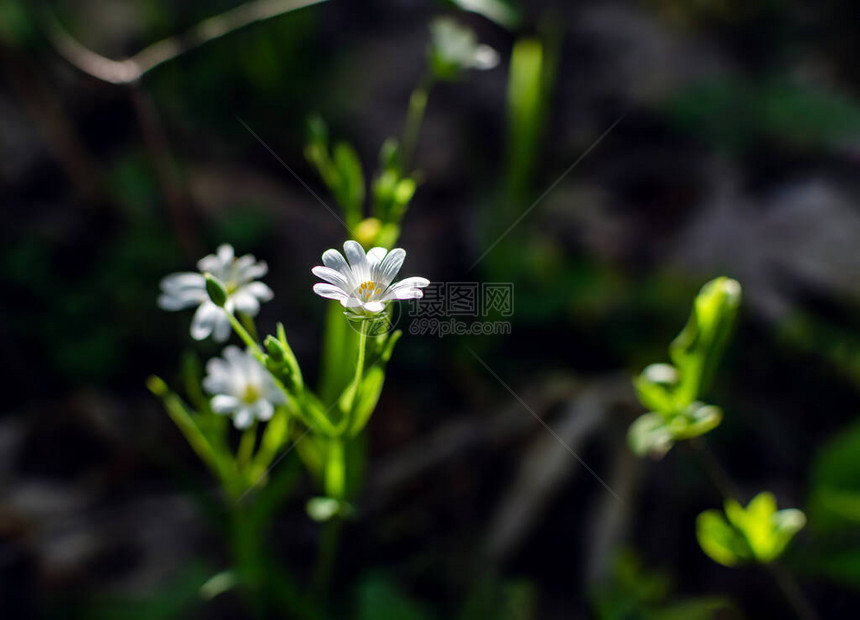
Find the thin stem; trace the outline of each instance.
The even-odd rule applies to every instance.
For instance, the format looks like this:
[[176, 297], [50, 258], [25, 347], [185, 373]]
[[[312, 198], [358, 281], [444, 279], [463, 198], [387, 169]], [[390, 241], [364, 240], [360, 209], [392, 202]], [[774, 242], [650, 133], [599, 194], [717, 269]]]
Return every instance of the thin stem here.
[[254, 618], [263, 618], [265, 613], [265, 589], [264, 585], [265, 575], [263, 556], [264, 552], [260, 539], [261, 532], [254, 526], [242, 503], [232, 503], [230, 512], [231, 542], [233, 557], [238, 575], [252, 613]]
[[256, 341], [248, 331], [236, 317], [233, 313], [224, 308], [225, 311], [235, 332], [251, 350], [252, 354], [257, 358], [259, 362], [265, 365], [266, 357]]
[[809, 601], [792, 574], [781, 564], [776, 561], [766, 565], [768, 571], [772, 576], [799, 618], [802, 620], [820, 620], [820, 617]]
[[238, 312], [237, 316], [243, 325], [249, 333], [255, 342], [259, 343], [260, 341], [256, 326], [254, 322], [252, 317], [248, 314], [244, 312]]
[[359, 337], [357, 366], [349, 400], [346, 404], [346, 409], [344, 417], [338, 427], [339, 434], [344, 434], [348, 432], [352, 423], [353, 415], [355, 404], [361, 384], [365, 362], [366, 350], [367, 334], [369, 330], [369, 320], [364, 320], [361, 324], [361, 329]]
[[313, 582], [320, 599], [327, 600], [332, 579], [343, 527], [343, 521], [340, 517], [336, 516], [325, 523], [321, 535], [317, 558], [313, 573]]
[[67, 32], [47, 6], [42, 6], [48, 37], [60, 55], [83, 72], [103, 81], [116, 84], [127, 84], [139, 81], [143, 75], [156, 67], [204, 44], [256, 22], [266, 20], [291, 11], [321, 2], [326, 0], [256, 0], [204, 20], [182, 34], [169, 37], [147, 47], [127, 59], [118, 61], [107, 58], [85, 47]]
[[240, 442], [238, 450], [237, 458], [240, 468], [244, 469], [247, 464], [251, 461], [256, 443], [257, 435], [257, 425], [256, 422], [254, 424], [243, 432]]
[[402, 137], [402, 173], [406, 176], [410, 171], [410, 169], [419, 138], [430, 90], [433, 84], [433, 75], [427, 74], [411, 95]]
[[714, 454], [703, 437], [696, 437], [691, 441], [706, 473], [720, 494], [727, 499], [732, 499], [741, 502], [741, 495], [737, 487], [731, 479]]

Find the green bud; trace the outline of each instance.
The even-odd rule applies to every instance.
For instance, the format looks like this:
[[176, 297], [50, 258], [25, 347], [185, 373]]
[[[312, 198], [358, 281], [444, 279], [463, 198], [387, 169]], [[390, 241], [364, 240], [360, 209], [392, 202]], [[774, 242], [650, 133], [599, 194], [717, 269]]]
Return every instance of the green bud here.
[[217, 306], [223, 308], [227, 301], [228, 296], [227, 291], [223, 283], [209, 273], [204, 273], [207, 294], [212, 302]]
[[380, 168], [384, 170], [400, 170], [400, 149], [398, 141], [394, 138], [388, 138], [383, 144], [380, 151]]
[[324, 145], [328, 143], [328, 128], [321, 116], [315, 114], [308, 117], [306, 127], [307, 125], [307, 130], [308, 140], [312, 142], [320, 143]]
[[355, 231], [356, 240], [365, 248], [369, 248], [376, 244], [376, 241], [382, 228], [382, 224], [378, 218], [366, 218], [360, 222]]
[[169, 389], [165, 382], [159, 377], [154, 375], [152, 375], [146, 379], [146, 387], [156, 396], [162, 398], [166, 396], [169, 392]]
[[272, 335], [268, 335], [265, 339], [264, 344], [271, 360], [279, 364], [284, 362], [286, 358], [286, 353], [283, 346], [279, 340]]

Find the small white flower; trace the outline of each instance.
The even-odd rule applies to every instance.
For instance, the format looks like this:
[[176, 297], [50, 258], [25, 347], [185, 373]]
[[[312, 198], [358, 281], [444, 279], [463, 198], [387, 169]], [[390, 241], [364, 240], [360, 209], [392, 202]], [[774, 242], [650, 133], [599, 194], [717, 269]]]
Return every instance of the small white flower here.
[[469, 28], [450, 18], [443, 17], [435, 20], [431, 23], [431, 41], [430, 52], [432, 65], [437, 76], [442, 79], [452, 79], [462, 70], [472, 69], [485, 70], [494, 68], [499, 63], [499, 55], [492, 47], [478, 43], [475, 33]]
[[421, 289], [429, 285], [429, 280], [422, 277], [412, 277], [393, 283], [405, 259], [406, 252], [399, 248], [388, 251], [381, 247], [375, 247], [366, 253], [358, 242], [350, 240], [344, 243], [344, 255], [333, 249], [327, 250], [322, 257], [324, 266], [313, 267], [312, 272], [328, 283], [316, 283], [313, 288], [314, 292], [325, 298], [337, 300], [353, 314], [360, 317], [369, 318], [383, 311], [389, 302], [396, 300], [416, 299], [424, 296]]
[[161, 281], [162, 294], [158, 297], [158, 305], [163, 309], [172, 311], [198, 306], [191, 324], [191, 335], [196, 340], [202, 340], [211, 335], [217, 342], [224, 342], [229, 338], [231, 330], [230, 322], [225, 311], [214, 304], [207, 294], [203, 273], [209, 273], [223, 283], [228, 295], [225, 307], [229, 312], [239, 311], [254, 317], [259, 311], [260, 303], [273, 299], [273, 293], [267, 285], [255, 280], [267, 274], [267, 265], [250, 254], [237, 258], [232, 245], [222, 244], [215, 254], [206, 256], [198, 262], [199, 273], [186, 272], [169, 275]]
[[255, 420], [266, 421], [272, 417], [275, 406], [286, 403], [286, 395], [281, 391], [268, 371], [252, 356], [231, 345], [225, 348], [222, 358], [212, 358], [206, 364], [207, 375], [203, 381], [204, 390], [213, 395], [211, 402], [212, 409], [215, 413], [232, 416], [235, 427], [241, 429], [248, 428]]

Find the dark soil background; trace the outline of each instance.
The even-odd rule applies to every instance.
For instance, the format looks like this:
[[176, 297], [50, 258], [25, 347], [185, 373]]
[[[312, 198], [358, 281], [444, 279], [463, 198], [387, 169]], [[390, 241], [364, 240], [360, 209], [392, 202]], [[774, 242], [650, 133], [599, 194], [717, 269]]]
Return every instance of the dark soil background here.
[[[790, 618], [793, 613], [765, 569], [721, 567], [703, 554], [695, 538], [695, 517], [722, 502], [690, 445], [679, 445], [660, 461], [635, 459], [626, 445], [626, 428], [642, 412], [629, 381], [647, 363], [666, 360], [666, 346], [683, 326], [698, 288], [717, 274], [735, 277], [745, 289], [740, 322], [708, 400], [723, 407], [725, 419], [707, 441], [747, 498], [771, 489], [782, 507], [804, 508], [811, 517], [783, 560], [823, 619], [854, 617], [860, 603], [860, 519], [835, 528], [817, 523], [813, 499], [833, 441], [843, 441], [842, 478], [860, 492], [860, 139], [858, 13], [851, 3], [761, 0], [522, 2], [520, 24], [508, 30], [479, 15], [431, 0], [333, 0], [242, 29], [156, 68], [136, 87], [104, 83], [76, 69], [51, 45], [38, 3], [0, 0], [0, 279], [0, 330], [3, 400], [0, 416], [0, 618], [251, 618], [235, 592], [201, 601], [196, 589], [228, 564], [217, 486], [144, 384], [153, 372], [177, 384], [184, 351], [216, 356], [219, 346], [189, 339], [190, 313], [164, 313], [155, 306], [159, 280], [227, 242], [268, 262], [275, 298], [260, 313], [262, 331], [282, 320], [310, 382], [316, 379], [325, 306], [310, 291], [321, 252], [343, 242], [340, 224], [239, 122], [245, 121], [324, 201], [334, 204], [303, 154], [306, 116], [318, 111], [336, 137], [354, 144], [370, 177], [382, 141], [401, 132], [410, 93], [424, 74], [431, 18], [452, 14], [500, 52], [500, 66], [435, 86], [415, 159], [425, 178], [402, 225], [408, 272], [439, 282], [513, 282], [516, 305], [508, 336], [404, 336], [393, 357], [382, 399], [369, 428], [369, 476], [340, 551], [335, 586], [339, 618]], [[67, 30], [93, 51], [118, 59], [235, 5], [237, 1], [67, 0], [48, 4]], [[517, 38], [541, 37], [555, 64], [534, 169], [520, 196], [511, 194], [507, 98], [509, 58]], [[303, 511], [312, 486], [305, 480], [277, 513], [266, 545], [303, 588], [320, 530]], [[487, 248], [618, 120], [622, 119], [473, 270]], [[621, 498], [618, 502], [532, 415], [543, 418]], [[477, 351], [528, 410], [469, 352]]]

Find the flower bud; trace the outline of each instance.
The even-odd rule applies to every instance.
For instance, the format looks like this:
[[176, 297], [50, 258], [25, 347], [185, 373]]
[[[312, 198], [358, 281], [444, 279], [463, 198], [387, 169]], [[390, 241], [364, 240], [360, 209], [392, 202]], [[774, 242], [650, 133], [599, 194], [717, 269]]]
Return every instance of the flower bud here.
[[283, 346], [279, 340], [272, 335], [268, 335], [264, 342], [267, 352], [271, 360], [279, 364], [284, 362], [286, 358], [286, 353]]
[[217, 306], [223, 308], [227, 302], [228, 294], [226, 289], [223, 283], [209, 273], [204, 273], [206, 291], [211, 301]]

